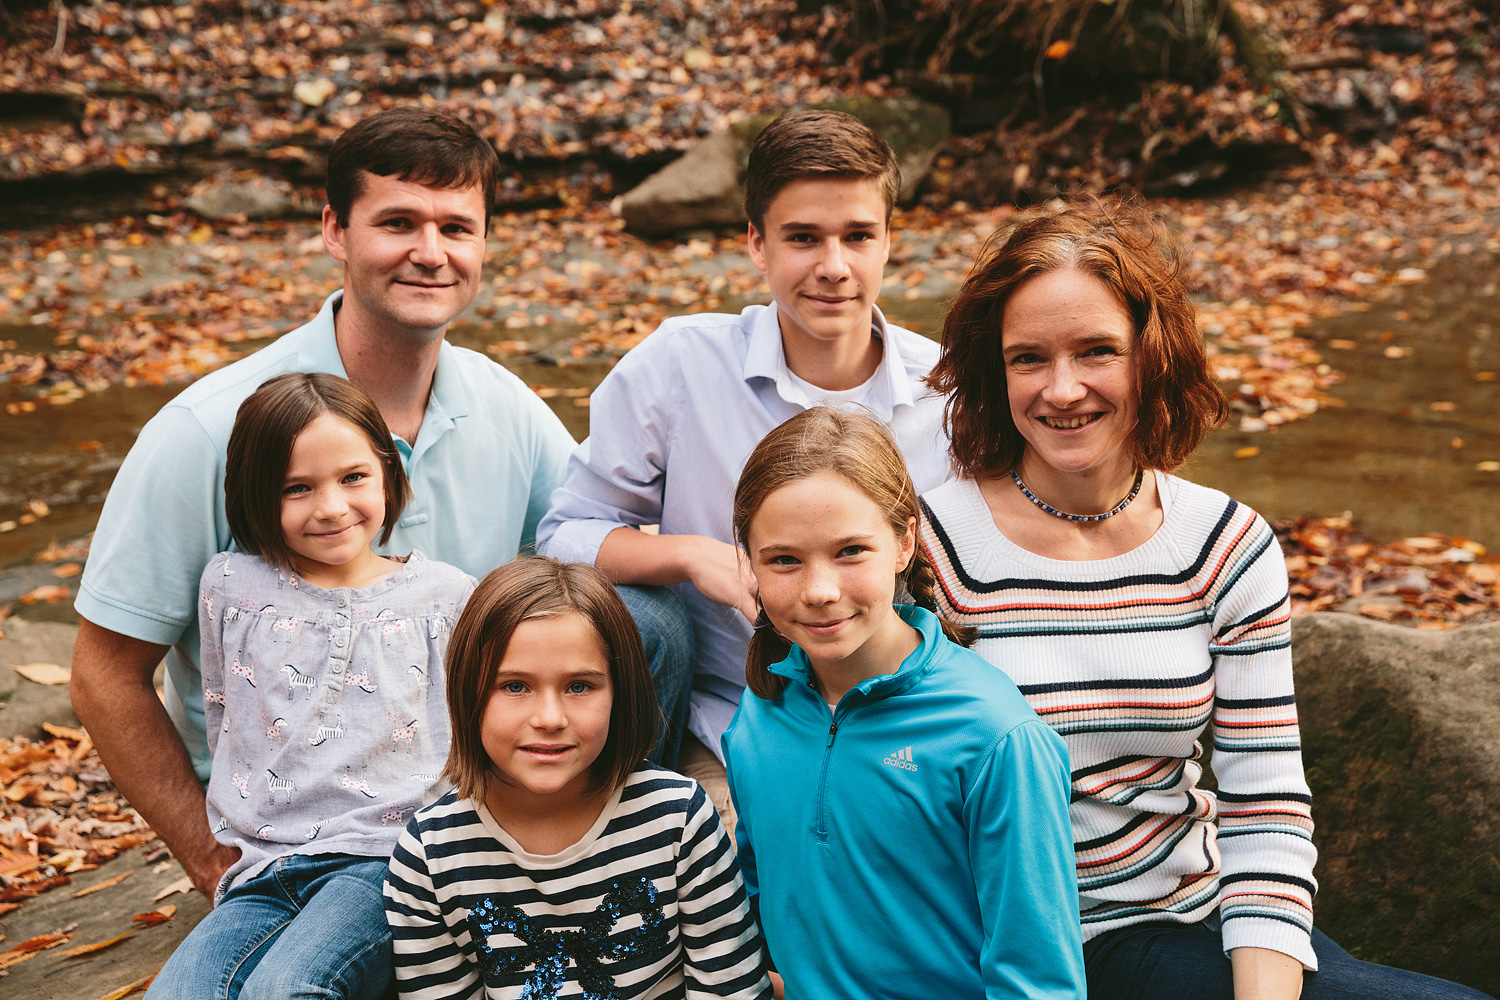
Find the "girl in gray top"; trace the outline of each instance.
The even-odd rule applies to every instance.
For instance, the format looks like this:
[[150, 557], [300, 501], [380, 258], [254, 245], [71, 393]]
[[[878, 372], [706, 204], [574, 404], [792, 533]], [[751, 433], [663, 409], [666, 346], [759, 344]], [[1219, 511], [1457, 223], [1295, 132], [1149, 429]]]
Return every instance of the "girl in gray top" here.
[[199, 586], [204, 698], [213, 765], [207, 792], [208, 818], [216, 839], [240, 853], [218, 884], [215, 908], [175, 953], [152, 985], [150, 997], [296, 996], [313, 983], [345, 998], [378, 997], [391, 982], [390, 942], [381, 895], [388, 857], [406, 821], [437, 783], [450, 745], [442, 660], [453, 624], [475, 581], [459, 570], [415, 552], [395, 558], [375, 554], [371, 542], [386, 543], [409, 493], [398, 451], [373, 401], [350, 382], [327, 374], [290, 373], [270, 379], [241, 405], [227, 450], [226, 514], [239, 551], [219, 554], [209, 562]]

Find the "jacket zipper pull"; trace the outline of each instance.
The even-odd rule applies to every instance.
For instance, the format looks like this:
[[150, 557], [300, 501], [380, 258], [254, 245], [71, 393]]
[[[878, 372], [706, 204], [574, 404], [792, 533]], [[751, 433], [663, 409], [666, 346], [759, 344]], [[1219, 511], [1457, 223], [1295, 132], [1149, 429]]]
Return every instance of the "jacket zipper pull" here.
[[837, 722], [835, 721], [831, 723], [826, 742], [824, 747], [831, 747], [837, 731]]

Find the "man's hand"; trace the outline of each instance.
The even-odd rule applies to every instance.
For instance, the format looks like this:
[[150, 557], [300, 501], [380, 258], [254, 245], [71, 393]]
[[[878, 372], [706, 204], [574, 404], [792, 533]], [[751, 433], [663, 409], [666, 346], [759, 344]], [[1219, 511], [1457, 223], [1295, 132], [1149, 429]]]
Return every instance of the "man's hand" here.
[[614, 529], [606, 538], [596, 557], [595, 566], [616, 582], [629, 585], [666, 585], [689, 582], [710, 600], [739, 610], [752, 624], [757, 616], [756, 585], [747, 560], [736, 546], [706, 536], [650, 534], [631, 527]]
[[179, 860], [195, 887], [210, 898], [224, 872], [239, 858], [239, 849], [220, 844], [213, 836], [207, 821], [205, 797], [183, 743], [153, 688], [153, 674], [167, 647], [135, 639], [84, 621], [80, 628], [74, 654], [70, 692], [74, 709], [90, 736], [117, 787]]
[[1229, 954], [1232, 965], [1234, 994], [1235, 1000], [1298, 1000], [1303, 986], [1303, 968], [1301, 962], [1283, 953], [1265, 948], [1241, 947], [1230, 950]]

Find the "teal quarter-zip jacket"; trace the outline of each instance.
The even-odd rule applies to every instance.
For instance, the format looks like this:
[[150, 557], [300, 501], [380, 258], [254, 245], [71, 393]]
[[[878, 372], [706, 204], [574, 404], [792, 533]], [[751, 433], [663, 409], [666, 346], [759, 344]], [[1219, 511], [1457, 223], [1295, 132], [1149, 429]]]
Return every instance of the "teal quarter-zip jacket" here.
[[736, 837], [741, 868], [789, 1000], [889, 1000], [1008, 998], [1082, 1000], [1086, 996], [1072, 839], [1068, 811], [1071, 784], [1065, 743], [1032, 711], [1007, 675], [944, 637], [936, 617], [923, 609], [898, 605], [897, 612], [922, 635], [919, 647], [893, 673], [863, 681], [831, 708], [813, 688], [808, 660], [799, 647], [771, 670], [790, 679], [780, 702], [765, 701], [747, 690], [722, 744], [739, 821]]

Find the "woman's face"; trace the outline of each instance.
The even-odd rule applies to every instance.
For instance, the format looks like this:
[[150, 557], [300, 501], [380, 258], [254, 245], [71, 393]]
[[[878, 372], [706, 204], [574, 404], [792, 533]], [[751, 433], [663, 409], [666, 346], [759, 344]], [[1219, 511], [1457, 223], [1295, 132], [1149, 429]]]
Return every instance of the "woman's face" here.
[[1129, 442], [1137, 422], [1138, 386], [1134, 324], [1120, 299], [1098, 279], [1076, 269], [1050, 271], [1027, 280], [1013, 293], [1004, 310], [1002, 345], [1009, 405], [1013, 421], [1027, 443], [1028, 462], [1039, 461], [1065, 474], [1114, 473], [1117, 465], [1133, 471]]

